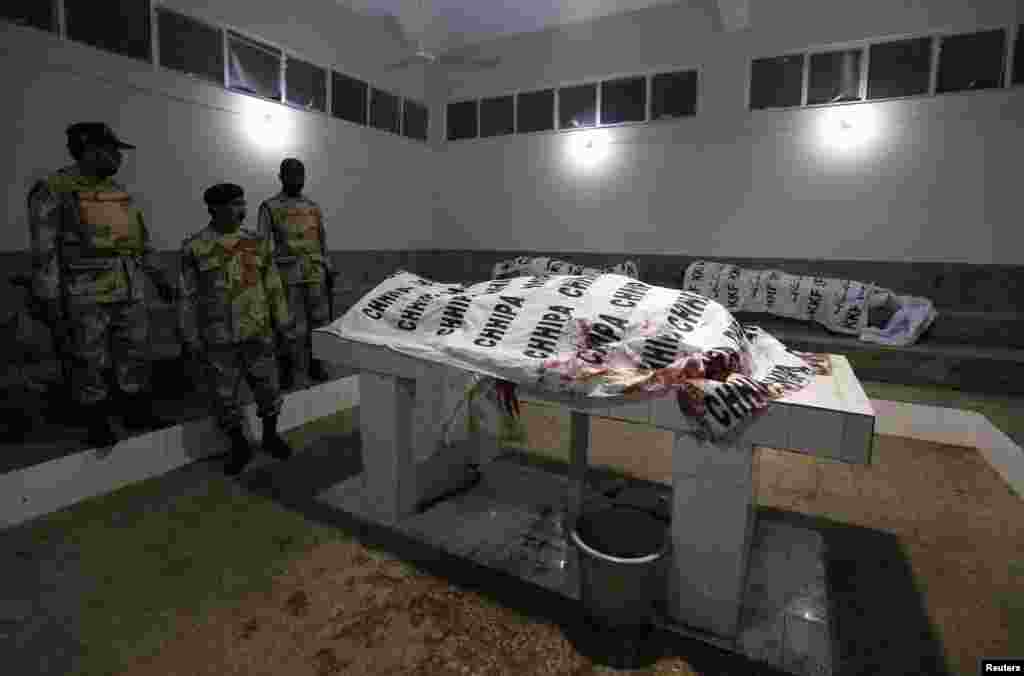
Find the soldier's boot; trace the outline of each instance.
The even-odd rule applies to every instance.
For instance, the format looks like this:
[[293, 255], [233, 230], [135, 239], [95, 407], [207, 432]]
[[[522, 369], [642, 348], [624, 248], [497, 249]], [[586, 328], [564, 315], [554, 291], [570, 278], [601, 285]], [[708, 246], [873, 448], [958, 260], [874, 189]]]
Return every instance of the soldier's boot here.
[[330, 375], [323, 361], [318, 359], [311, 359], [310, 362], [309, 375], [312, 380], [319, 383], [322, 383], [330, 380]]
[[81, 408], [88, 430], [86, 442], [93, 448], [106, 448], [114, 445], [119, 441], [118, 436], [113, 426], [112, 415], [112, 403], [109, 398], [96, 403], [83, 405]]
[[292, 449], [280, 435], [277, 429], [278, 420], [278, 416], [268, 416], [262, 418], [262, 444], [263, 450], [275, 458], [281, 460], [285, 460], [291, 457], [293, 453]]
[[148, 430], [159, 429], [170, 426], [174, 423], [159, 416], [153, 410], [153, 397], [151, 393], [141, 392], [132, 395], [126, 394], [122, 395], [121, 409], [122, 413], [122, 421], [125, 427], [132, 430]]
[[224, 469], [226, 475], [231, 476], [237, 476], [243, 471], [245, 467], [252, 459], [254, 454], [251, 446], [244, 432], [241, 428], [237, 428], [228, 432], [228, 436], [231, 443], [229, 458]]

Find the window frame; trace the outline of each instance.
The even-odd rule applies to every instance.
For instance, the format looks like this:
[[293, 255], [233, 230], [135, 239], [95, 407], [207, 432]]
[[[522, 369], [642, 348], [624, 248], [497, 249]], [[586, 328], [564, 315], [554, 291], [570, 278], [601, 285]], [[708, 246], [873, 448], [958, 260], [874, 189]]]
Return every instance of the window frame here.
[[865, 95], [865, 102], [893, 101], [935, 96], [935, 89], [937, 81], [937, 57], [939, 40], [935, 32], [904, 37], [875, 40], [871, 41], [867, 50], [869, 54], [871, 46], [880, 46], [900, 42], [907, 42], [926, 39], [930, 40], [929, 51], [930, 68], [925, 92], [898, 96], [871, 98], [866, 98], [870, 90], [870, 70], [866, 71], [865, 76], [868, 89]]
[[[871, 102], [894, 101], [927, 97], [970, 94], [977, 92], [994, 92], [1018, 86], [1024, 86], [1024, 82], [1013, 85], [1013, 58], [1022, 41], [1017, 39], [1019, 27], [1024, 23], [1007, 24], [986, 24], [965, 28], [948, 28], [886, 35], [870, 38], [838, 42], [809, 47], [802, 50], [778, 50], [773, 56], [797, 55], [801, 53], [805, 55], [805, 75], [802, 84], [805, 94], [801, 105], [756, 110], [751, 108], [752, 62], [758, 59], [774, 57], [770, 54], [755, 53], [747, 59], [744, 99], [745, 107], [748, 113], [765, 113], [795, 110], [799, 108], [813, 108], [862, 104]], [[937, 92], [940, 53], [942, 38], [1004, 29], [1007, 33], [1003, 82], [1002, 86], [978, 90], [966, 90], [947, 92]], [[927, 93], [872, 99], [867, 98], [871, 63], [870, 48], [874, 45], [925, 38], [931, 39], [931, 60]], [[814, 104], [806, 103], [809, 84], [809, 66], [811, 57], [820, 54], [855, 49], [860, 50], [862, 55], [860, 93], [861, 99], [857, 101]]]
[[[401, 122], [402, 131], [401, 136], [409, 140], [424, 143], [430, 142], [430, 110], [428, 105], [418, 100], [410, 98], [403, 97], [402, 107]], [[416, 106], [421, 107], [424, 113], [426, 124], [424, 129], [425, 133], [425, 138], [409, 136], [407, 132], [406, 120], [407, 108], [407, 103], [412, 103]]]
[[[370, 110], [369, 106], [370, 98], [370, 90], [373, 86], [367, 80], [333, 68], [328, 69], [330, 83], [329, 88], [329, 94], [330, 98], [328, 110], [325, 114], [335, 120], [344, 123], [360, 127], [369, 127], [369, 118]], [[334, 77], [335, 75], [361, 83], [367, 89], [363, 106], [364, 122], [355, 121], [340, 117], [336, 113], [334, 102]]]
[[[575, 131], [581, 131], [589, 129], [594, 129], [599, 127], [600, 101], [600, 80], [585, 80], [577, 82], [562, 84], [555, 88], [555, 106], [556, 110], [554, 131], [570, 132]], [[593, 86], [595, 89], [594, 108], [594, 123], [588, 126], [574, 127], [561, 127], [561, 90], [587, 86]]]
[[[551, 86], [546, 84], [535, 87], [531, 87], [527, 89], [517, 89], [512, 94], [514, 98], [514, 130], [513, 134], [507, 136], [527, 135], [549, 133], [558, 133], [558, 86]], [[519, 96], [525, 94], [530, 94], [547, 91], [552, 91], [552, 127], [548, 129], [532, 131], [519, 131]], [[497, 94], [493, 96], [500, 96], [503, 94]]]
[[[225, 69], [225, 88], [232, 93], [250, 96], [266, 101], [275, 102], [287, 106], [285, 99], [285, 81], [284, 64], [286, 52], [281, 46], [272, 42], [261, 40], [240, 32], [230, 27], [224, 26]], [[232, 88], [230, 84], [230, 40], [232, 35], [259, 49], [271, 48], [279, 53], [278, 74], [278, 81], [279, 89], [278, 98], [267, 97], [257, 93], [252, 93]]]
[[159, 4], [157, 0], [139, 0], [145, 2], [148, 8], [149, 44], [148, 54], [141, 58], [120, 52], [116, 52], [106, 48], [90, 44], [70, 37], [67, 31], [67, 11], [66, 0], [46, 0], [54, 3], [54, 11], [58, 11], [57, 22], [57, 28], [59, 29], [56, 33], [62, 41], [77, 44], [118, 56], [148, 63], [152, 66], [154, 62], [154, 43], [156, 39], [154, 32], [154, 21], [155, 7]]
[[[972, 92], [997, 90], [1005, 88], [1007, 71], [1012, 70], [1012, 65], [1007, 59], [1007, 43], [1013, 41], [1008, 28], [1004, 27], [972, 29], [967, 31], [945, 32], [935, 34], [935, 39], [933, 57], [935, 61], [933, 68], [932, 96], [944, 96], [950, 94], [963, 94]], [[1003, 57], [1003, 69], [998, 86], [978, 89], [966, 89], [943, 92], [938, 91], [942, 44], [945, 39], [996, 31], [1002, 30], [1004, 34]]]
[[[702, 81], [701, 70], [697, 67], [685, 67], [659, 70], [647, 74], [647, 87], [648, 95], [646, 119], [645, 124], [657, 124], [672, 123], [698, 116], [701, 109], [700, 100], [701, 102]], [[690, 73], [695, 73], [696, 78], [695, 107], [693, 115], [660, 119], [653, 119], [653, 107], [654, 95], [653, 86], [655, 77], [662, 75], [670, 75]], [[611, 126], [622, 126], [620, 125], [607, 125]], [[628, 124], [638, 124], [636, 123], [624, 123]]]
[[[477, 98], [477, 117], [478, 133], [476, 138], [481, 139], [493, 139], [506, 137], [516, 135], [517, 115], [517, 99], [515, 94], [498, 94], [491, 96], [481, 96]], [[485, 100], [496, 99], [501, 99], [510, 97], [512, 109], [512, 130], [507, 133], [495, 134], [487, 136], [483, 135], [482, 125], [483, 119], [483, 104]]]
[[[444, 134], [446, 143], [459, 143], [467, 141], [478, 140], [482, 138], [480, 135], [480, 99], [474, 98], [460, 98], [445, 103], [445, 121]], [[456, 139], [450, 139], [449, 115], [450, 106], [465, 103], [474, 103], [476, 122], [475, 135]]]
[[[368, 108], [367, 113], [367, 122], [366, 127], [378, 132], [401, 136], [403, 123], [403, 109], [404, 97], [400, 94], [396, 93], [389, 89], [375, 86], [367, 82], [368, 87], [367, 104]], [[376, 92], [389, 95], [396, 99], [396, 108], [397, 130], [391, 128], [385, 129], [374, 126], [372, 117], [374, 94]]]
[[[826, 49], [818, 49], [807, 52], [803, 103], [800, 107], [814, 108], [818, 107], [862, 103], [867, 102], [867, 93], [868, 71], [870, 50], [868, 43], [860, 43], [850, 46], [831, 47]], [[856, 101], [829, 103], [809, 103], [810, 85], [810, 63], [814, 56], [845, 52], [858, 51], [860, 55], [860, 66], [857, 92], [860, 98]]]
[[[597, 82], [597, 103], [596, 126], [610, 128], [631, 125], [643, 124], [650, 121], [652, 92], [653, 75], [649, 73], [642, 74], [603, 78]], [[614, 83], [628, 80], [642, 80], [644, 89], [644, 110], [642, 119], [611, 123], [604, 122], [601, 115], [601, 108], [603, 101], [603, 91], [605, 83]]]
[[[477, 136], [458, 140], [465, 141], [504, 138], [523, 135], [571, 133], [601, 128], [611, 128], [657, 124], [674, 124], [697, 116], [701, 113], [702, 81], [702, 67], [694, 65], [671, 65], [650, 70], [616, 72], [597, 78], [576, 79], [553, 82], [541, 82], [529, 87], [453, 98], [444, 102], [444, 120], [445, 142], [449, 142], [447, 136], [449, 104], [473, 101], [477, 102]], [[696, 80], [695, 114], [658, 120], [652, 119], [653, 99], [653, 80], [654, 76], [694, 72]], [[646, 95], [644, 119], [640, 121], [630, 121], [615, 123], [602, 123], [600, 115], [602, 82], [624, 79], [643, 79]], [[596, 88], [596, 105], [595, 124], [589, 127], [569, 128], [560, 128], [560, 89], [593, 84]], [[488, 137], [480, 136], [481, 100], [506, 96], [513, 97], [513, 111], [514, 133]], [[534, 131], [520, 131], [520, 96], [548, 90], [553, 92], [552, 128]]]
[[1004, 87], [1009, 88], [1024, 86], [1024, 73], [1021, 73], [1021, 83], [1015, 83], [1014, 79], [1017, 75], [1015, 66], [1015, 62], [1018, 50], [1024, 51], [1019, 43], [1024, 42], [1024, 23], [1014, 24], [1010, 27], [1011, 33], [1008, 40], [1006, 57], [1007, 61], [1006, 76], [1004, 83]]
[[160, 58], [159, 11], [166, 11], [186, 18], [191, 21], [201, 24], [216, 31], [219, 35], [222, 61], [226, 57], [225, 44], [225, 32], [222, 26], [204, 20], [159, 3], [152, 3], [153, 9], [151, 16], [152, 29], [154, 37], [153, 42], [152, 64], [161, 70], [175, 73], [193, 80], [197, 80], [211, 84], [216, 84], [227, 90], [227, 83], [226, 79], [227, 69], [226, 64], [222, 67], [219, 82], [202, 76], [192, 75], [164, 65]]
[[[330, 78], [331, 69], [323, 67], [312, 61], [286, 51], [282, 53], [282, 81], [281, 85], [282, 93], [282, 104], [293, 110], [315, 113], [328, 113], [330, 109]], [[324, 110], [311, 109], [292, 103], [288, 100], [288, 86], [287, 82], [288, 72], [288, 62], [294, 60], [302, 64], [308, 66], [318, 69], [324, 73]]]
[[63, 5], [62, 0], [37, 0], [37, 4], [45, 1], [49, 4], [50, 10], [50, 21], [53, 29], [41, 28], [31, 24], [19, 24], [5, 18], [0, 18], [0, 22], [44, 32], [54, 36], [60, 36], [60, 19], [63, 15]]
[[[746, 85], [745, 108], [748, 113], [766, 112], [798, 109], [805, 106], [809, 76], [810, 50], [787, 50], [774, 56], [754, 56], [748, 59], [746, 71]], [[784, 57], [803, 57], [801, 81], [801, 104], [786, 106], [771, 106], [764, 108], [752, 109], [751, 104], [752, 100], [753, 66], [755, 61], [767, 59], [782, 58]], [[835, 51], [830, 49], [824, 51]]]

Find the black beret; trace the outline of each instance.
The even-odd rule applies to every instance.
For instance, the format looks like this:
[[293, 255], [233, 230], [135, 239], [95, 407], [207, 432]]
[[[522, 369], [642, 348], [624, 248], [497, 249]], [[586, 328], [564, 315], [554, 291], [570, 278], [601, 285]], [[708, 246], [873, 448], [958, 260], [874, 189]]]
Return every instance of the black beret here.
[[135, 149], [135, 146], [121, 141], [107, 124], [100, 122], [79, 122], [69, 126], [66, 131], [69, 140], [75, 139], [84, 144], [90, 143], [94, 144], [113, 145], [119, 148]]
[[231, 183], [221, 183], [209, 187], [204, 193], [203, 198], [207, 205], [213, 206], [222, 205], [241, 197], [244, 197], [244, 190], [238, 185]]

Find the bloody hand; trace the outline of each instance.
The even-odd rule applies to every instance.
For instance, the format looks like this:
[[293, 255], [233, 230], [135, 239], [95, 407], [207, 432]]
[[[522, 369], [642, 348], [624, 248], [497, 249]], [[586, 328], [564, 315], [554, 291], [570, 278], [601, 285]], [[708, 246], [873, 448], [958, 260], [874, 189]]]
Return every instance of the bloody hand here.
[[499, 404], [506, 413], [514, 417], [518, 417], [520, 413], [519, 404], [515, 392], [516, 384], [508, 381], [498, 380], [496, 383], [496, 392]]

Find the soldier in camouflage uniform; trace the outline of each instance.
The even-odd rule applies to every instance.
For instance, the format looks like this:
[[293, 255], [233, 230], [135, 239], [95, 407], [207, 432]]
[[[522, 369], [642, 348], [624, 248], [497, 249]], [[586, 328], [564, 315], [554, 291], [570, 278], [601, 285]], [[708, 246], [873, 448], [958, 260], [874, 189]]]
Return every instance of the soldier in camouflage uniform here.
[[302, 194], [305, 180], [305, 167], [299, 159], [289, 158], [282, 161], [279, 174], [282, 190], [279, 194], [263, 202], [259, 210], [258, 224], [261, 235], [268, 239], [288, 291], [288, 304], [295, 319], [296, 335], [298, 340], [296, 353], [281, 355], [281, 361], [292, 367], [281, 375], [288, 388], [302, 383], [307, 375], [314, 380], [322, 382], [329, 378], [322, 361], [311, 359], [311, 331], [330, 323], [330, 296], [333, 292], [334, 273], [327, 251], [322, 212], [317, 204]]
[[[116, 404], [121, 403], [125, 426], [138, 428], [158, 426], [163, 422], [153, 416], [150, 392], [150, 330], [143, 275], [150, 277], [165, 303], [173, 300], [174, 288], [164, 272], [153, 264], [149, 236], [141, 211], [123, 186], [111, 179], [121, 166], [121, 149], [135, 147], [122, 142], [104, 123], [76, 123], [67, 129], [69, 150], [76, 163], [58, 171], [38, 183], [30, 191], [28, 202], [33, 260], [32, 288], [33, 302], [52, 331], [62, 358], [71, 360], [70, 383], [65, 383], [89, 422], [89, 442], [96, 446], [110, 446], [118, 440], [111, 420]], [[112, 399], [105, 375], [112, 365], [121, 402]]]
[[230, 458], [225, 468], [227, 475], [238, 475], [252, 458], [253, 452], [243, 430], [243, 415], [239, 400], [240, 381], [245, 378], [256, 400], [263, 427], [262, 448], [277, 459], [287, 459], [292, 451], [278, 433], [277, 426], [282, 403], [274, 351], [275, 336], [285, 345], [294, 344], [294, 332], [283, 285], [266, 240], [257, 233], [241, 228], [246, 206], [242, 187], [224, 182], [205, 190], [204, 198], [213, 219], [208, 226], [185, 240], [182, 247], [179, 304], [179, 336], [186, 354], [202, 362], [209, 384], [218, 425], [231, 440]]

